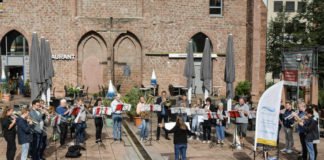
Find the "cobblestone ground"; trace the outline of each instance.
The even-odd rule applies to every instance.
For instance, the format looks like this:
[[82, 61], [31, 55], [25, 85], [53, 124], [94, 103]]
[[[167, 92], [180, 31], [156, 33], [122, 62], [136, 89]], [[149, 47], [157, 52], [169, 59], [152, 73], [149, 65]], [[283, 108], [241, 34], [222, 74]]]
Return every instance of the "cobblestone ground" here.
[[[124, 133], [122, 137], [124, 142], [118, 143], [113, 143], [112, 137], [112, 128], [104, 128], [102, 137], [104, 137], [103, 144], [100, 146], [95, 143], [95, 133], [94, 120], [89, 118], [87, 122], [88, 128], [86, 129], [87, 133], [87, 138], [85, 146], [86, 150], [81, 152], [83, 155], [79, 158], [73, 158], [80, 160], [135, 160], [139, 159], [137, 154], [130, 142], [127, 135]], [[49, 140], [49, 145], [45, 152], [45, 156], [47, 160], [56, 160], [54, 159], [63, 160], [68, 158], [64, 158], [68, 148], [69, 147], [59, 147], [59, 141], [55, 142]], [[6, 160], [6, 148], [7, 143], [2, 136], [0, 139], [0, 160]], [[15, 159], [20, 160], [21, 146], [17, 144], [17, 150]], [[48, 136], [52, 136], [51, 129], [49, 129]], [[69, 143], [74, 140], [69, 137], [67, 142]]]
[[[245, 144], [245, 148], [242, 150], [232, 150], [231, 146], [232, 142], [232, 135], [234, 127], [234, 126], [228, 128], [226, 132], [230, 133], [226, 137], [225, 146], [215, 145], [211, 148], [210, 148], [209, 144], [202, 144], [202, 142], [197, 140], [193, 140], [189, 141], [188, 147], [187, 154], [189, 160], [244, 160], [254, 159], [253, 149], [253, 141], [254, 131], [248, 131], [247, 140], [248, 143]], [[174, 159], [174, 155], [173, 134], [168, 136], [172, 139], [167, 141], [164, 137], [164, 130], [161, 131], [161, 136], [160, 141], [155, 141], [156, 137], [156, 133], [157, 119], [155, 115], [153, 117], [153, 138], [152, 145], [149, 145], [149, 142], [142, 143], [145, 148], [154, 159], [172, 160]], [[295, 145], [295, 149], [293, 154], [284, 154], [280, 153], [279, 157], [283, 160], [296, 160], [298, 156], [298, 151], [300, 151], [300, 145], [299, 138], [297, 133], [294, 134]], [[324, 155], [321, 149], [324, 145], [323, 143], [324, 139], [321, 137], [321, 142], [318, 147], [319, 154], [317, 159], [324, 159]], [[132, 128], [132, 131], [136, 133], [138, 140], [139, 138], [139, 129], [136, 128], [133, 123], [129, 123], [130, 128]], [[284, 148], [284, 134], [282, 130], [280, 133], [280, 149]], [[263, 159], [262, 154], [262, 149], [260, 146], [259, 150], [261, 151], [256, 153], [256, 159]], [[273, 148], [269, 153], [270, 156], [275, 156], [277, 151]], [[213, 134], [211, 135], [215, 135], [215, 131], [213, 127]]]

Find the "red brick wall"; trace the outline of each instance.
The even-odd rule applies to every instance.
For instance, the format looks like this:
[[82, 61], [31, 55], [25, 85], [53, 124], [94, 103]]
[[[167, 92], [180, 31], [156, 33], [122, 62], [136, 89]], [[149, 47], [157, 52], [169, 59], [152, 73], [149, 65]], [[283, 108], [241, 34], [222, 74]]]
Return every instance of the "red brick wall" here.
[[[134, 34], [138, 39], [141, 45], [140, 53], [142, 58], [142, 75], [136, 77], [144, 84], [149, 84], [153, 67], [156, 71], [161, 90], [166, 88], [171, 83], [185, 85], [185, 80], [183, 76], [183, 70], [185, 59], [170, 59], [164, 56], [147, 56], [146, 54], [153, 53], [184, 52], [188, 41], [194, 35], [201, 31], [209, 37], [214, 47], [214, 52], [221, 54], [225, 54], [228, 32], [234, 35], [235, 58], [236, 64], [236, 83], [247, 78], [246, 69], [251, 64], [246, 61], [255, 51], [248, 48], [252, 40], [247, 38], [251, 30], [247, 29], [248, 15], [248, 11], [252, 6], [248, 5], [247, 0], [224, 0], [224, 17], [209, 17], [209, 0], [204, 0], [200, 1], [192, 0], [181, 1], [175, 0], [156, 0], [152, 1], [136, 0], [75, 0], [71, 1], [59, 0], [55, 1], [51, 0], [11, 0], [4, 2], [4, 12], [0, 14], [0, 38], [10, 30], [15, 29], [23, 33], [31, 45], [31, 33], [35, 31], [50, 40], [53, 54], [73, 54], [77, 56], [78, 44], [84, 34], [90, 31], [94, 31], [101, 35], [106, 44], [107, 58], [107, 70], [104, 74], [104, 80], [107, 85], [111, 78], [112, 72], [113, 48], [119, 35], [128, 31]], [[68, 83], [77, 84], [77, 60], [72, 61], [54, 61], [56, 75], [53, 81], [57, 91], [63, 91], [63, 85]], [[219, 57], [214, 61], [214, 85], [224, 85], [223, 81], [225, 57]], [[259, 81], [258, 84], [262, 85], [264, 82]], [[113, 16], [112, 23], [110, 21]]]

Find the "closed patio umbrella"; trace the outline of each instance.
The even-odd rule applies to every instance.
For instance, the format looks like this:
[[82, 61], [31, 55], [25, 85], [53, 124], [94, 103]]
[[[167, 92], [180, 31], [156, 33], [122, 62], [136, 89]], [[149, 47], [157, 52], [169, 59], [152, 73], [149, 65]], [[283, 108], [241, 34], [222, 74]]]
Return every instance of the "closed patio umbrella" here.
[[226, 83], [226, 96], [229, 103], [228, 104], [227, 109], [230, 110], [231, 110], [231, 101], [234, 97], [234, 94], [233, 83], [235, 80], [235, 71], [234, 54], [233, 41], [233, 37], [231, 33], [230, 35], [229, 33], [228, 38], [226, 53], [226, 60], [224, 76], [224, 80]]
[[187, 52], [187, 58], [184, 70], [184, 75], [187, 79], [188, 96], [188, 100], [189, 104], [191, 104], [192, 90], [193, 78], [195, 78], [194, 63], [193, 50], [193, 46], [192, 41], [189, 41], [188, 44], [186, 52]]
[[212, 71], [212, 66], [211, 51], [210, 42], [208, 38], [206, 38], [205, 43], [201, 65], [201, 71], [200, 73], [201, 79], [203, 82], [204, 93], [205, 99], [208, 97], [211, 90]]
[[31, 53], [30, 58], [30, 72], [31, 90], [31, 99], [33, 100], [37, 98], [40, 94], [41, 93], [41, 89], [40, 82], [41, 84], [40, 70], [39, 60], [40, 58], [40, 53], [39, 42], [37, 33], [34, 32], [32, 35]]
[[44, 64], [43, 62], [44, 68], [44, 76], [45, 82], [43, 86], [43, 92], [45, 95], [45, 97], [41, 97], [47, 102], [48, 106], [50, 101], [52, 83], [52, 79], [54, 76], [54, 69], [52, 61], [52, 55], [49, 41], [47, 39], [45, 42], [45, 53], [43, 59], [44, 57]]

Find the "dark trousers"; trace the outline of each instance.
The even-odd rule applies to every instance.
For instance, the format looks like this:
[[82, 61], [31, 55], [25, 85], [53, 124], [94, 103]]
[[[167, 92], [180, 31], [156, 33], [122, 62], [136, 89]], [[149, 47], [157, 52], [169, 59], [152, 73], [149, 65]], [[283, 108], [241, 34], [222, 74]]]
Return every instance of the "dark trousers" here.
[[42, 133], [33, 133], [33, 140], [31, 144], [31, 152], [32, 160], [40, 160], [41, 158], [41, 150], [42, 140], [43, 136]]
[[[158, 124], [159, 124], [162, 123], [162, 119], [163, 119], [165, 124], [166, 123], [168, 122], [168, 115], [158, 115]], [[157, 134], [156, 135], [158, 140], [160, 137], [160, 131], [161, 127], [158, 126], [160, 125], [158, 125], [157, 130]], [[168, 137], [168, 133], [165, 128], [163, 128], [165, 132], [165, 137]]]
[[95, 117], [94, 122], [95, 122], [96, 132], [96, 140], [101, 140], [102, 131], [103, 125], [103, 118], [101, 117]]
[[211, 140], [211, 124], [210, 120], [204, 120], [203, 125], [203, 140]]
[[47, 135], [45, 134], [43, 134], [41, 142], [40, 151], [40, 153], [41, 159], [44, 155], [44, 153], [47, 146]]
[[10, 134], [5, 134], [4, 137], [7, 143], [7, 147], [6, 156], [7, 160], [14, 160], [15, 155], [16, 151], [17, 147], [16, 149], [16, 145], [15, 138], [16, 140], [16, 135], [14, 132], [13, 134], [9, 133]]
[[307, 150], [305, 138], [305, 134], [303, 133], [299, 133], [300, 141], [302, 148], [302, 158], [303, 160], [307, 160]]
[[60, 145], [64, 145], [65, 143], [65, 141], [67, 137], [68, 127], [68, 123], [64, 122], [63, 121], [60, 125], [59, 123], [60, 133]]
[[76, 139], [76, 143], [77, 145], [81, 143], [84, 143], [85, 139], [85, 130], [86, 126], [85, 122], [80, 122], [82, 123], [78, 123], [74, 126], [77, 128], [75, 128], [76, 130], [75, 135]]
[[318, 152], [317, 149], [317, 144], [315, 142], [313, 145], [315, 156], [315, 160], [317, 159]]

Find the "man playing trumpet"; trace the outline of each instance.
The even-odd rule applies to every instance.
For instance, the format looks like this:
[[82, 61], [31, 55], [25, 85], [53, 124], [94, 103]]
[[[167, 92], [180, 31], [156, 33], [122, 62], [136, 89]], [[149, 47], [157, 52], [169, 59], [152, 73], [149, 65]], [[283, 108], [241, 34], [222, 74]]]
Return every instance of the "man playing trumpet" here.
[[41, 148], [43, 143], [43, 132], [44, 124], [43, 115], [40, 110], [41, 105], [39, 100], [33, 100], [32, 103], [32, 108], [29, 114], [29, 115], [34, 123], [35, 121], [34, 127], [33, 140], [31, 144], [31, 152], [32, 160], [38, 160], [43, 159], [41, 152]]
[[[302, 127], [299, 123], [297, 129], [298, 130], [300, 141], [302, 148], [302, 154], [301, 159], [303, 160], [307, 160], [307, 149], [305, 139], [305, 132], [303, 126]], [[299, 109], [298, 115], [296, 112], [292, 113], [296, 121], [298, 122], [302, 121], [305, 117], [306, 113], [305, 112], [306, 108], [306, 104], [304, 102], [300, 102], [298, 105]]]
[[159, 140], [160, 138], [160, 129], [163, 127], [165, 131], [165, 139], [170, 140], [169, 136], [168, 138], [168, 133], [165, 129], [162, 124], [162, 119], [163, 119], [165, 124], [166, 123], [168, 122], [168, 107], [171, 107], [166, 105], [168, 100], [167, 98], [167, 94], [166, 91], [162, 91], [161, 95], [162, 96], [157, 99], [156, 104], [160, 104], [161, 106], [161, 111], [157, 112], [158, 120], [157, 132], [156, 137], [157, 135], [156, 140]]

